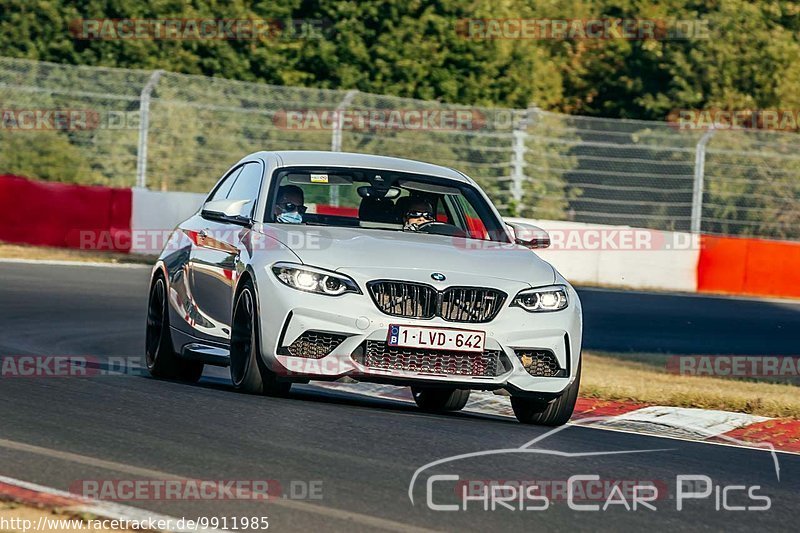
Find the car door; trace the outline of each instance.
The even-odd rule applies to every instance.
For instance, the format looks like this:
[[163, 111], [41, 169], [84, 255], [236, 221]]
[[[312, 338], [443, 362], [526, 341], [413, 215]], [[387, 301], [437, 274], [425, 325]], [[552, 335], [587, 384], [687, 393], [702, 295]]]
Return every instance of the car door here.
[[[203, 216], [201, 211], [198, 220], [200, 224], [189, 259], [191, 296], [194, 302], [197, 315], [194, 325], [195, 334], [206, 340], [224, 343], [229, 342], [232, 305], [232, 299], [236, 265], [242, 240], [250, 230], [249, 226]], [[231, 201], [247, 199], [250, 203], [250, 218], [254, 214], [263, 176], [263, 163], [256, 161], [246, 163], [232, 172], [231, 179], [226, 179], [208, 200], [213, 201], [225, 199]]]

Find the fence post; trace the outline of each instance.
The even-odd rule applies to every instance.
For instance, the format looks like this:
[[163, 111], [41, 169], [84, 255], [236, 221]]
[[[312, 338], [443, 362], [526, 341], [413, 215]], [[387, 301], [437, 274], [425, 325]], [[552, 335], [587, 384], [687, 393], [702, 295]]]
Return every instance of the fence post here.
[[146, 188], [147, 147], [148, 137], [150, 100], [152, 92], [165, 70], [156, 70], [152, 74], [140, 93], [140, 115], [139, 134], [137, 150], [136, 186], [142, 188]]
[[335, 121], [332, 134], [331, 147], [331, 151], [337, 152], [341, 151], [342, 143], [342, 131], [344, 120], [344, 116], [342, 112], [346, 107], [350, 105], [353, 99], [358, 92], [357, 90], [349, 90], [345, 95], [341, 101], [337, 106], [335, 110]]
[[701, 232], [702, 212], [704, 186], [704, 176], [706, 147], [716, 131], [712, 127], [701, 137], [696, 146], [695, 156], [694, 175], [693, 193], [691, 219], [691, 232], [696, 234]]
[[[335, 120], [332, 133], [331, 146], [331, 151], [336, 152], [341, 151], [342, 145], [342, 132], [344, 121], [344, 114], [342, 113], [351, 103], [353, 99], [358, 92], [357, 90], [349, 90], [337, 106], [334, 115]], [[329, 191], [329, 204], [332, 206], [338, 206], [339, 202], [339, 191], [337, 185], [331, 185]]]
[[515, 215], [519, 216], [522, 210], [523, 188], [525, 177], [525, 162], [524, 158], [526, 150], [525, 142], [527, 138], [527, 130], [532, 114], [539, 110], [536, 106], [526, 109], [524, 116], [513, 127], [512, 138], [513, 136], [512, 166], [511, 185], [511, 194], [514, 204]]

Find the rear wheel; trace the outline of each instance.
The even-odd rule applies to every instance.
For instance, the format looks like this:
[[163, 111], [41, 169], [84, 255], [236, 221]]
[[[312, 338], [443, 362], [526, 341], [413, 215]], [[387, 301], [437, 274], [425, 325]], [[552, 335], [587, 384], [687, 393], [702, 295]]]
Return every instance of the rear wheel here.
[[415, 401], [419, 408], [428, 411], [457, 411], [463, 409], [469, 398], [470, 394], [470, 390], [454, 389], [420, 388], [416, 387], [412, 387], [412, 394]]
[[250, 394], [281, 395], [288, 393], [292, 383], [279, 381], [277, 375], [266, 367], [261, 357], [261, 353], [258, 322], [258, 309], [253, 282], [249, 279], [243, 282], [243, 286], [236, 299], [232, 321], [232, 327], [230, 357], [231, 364], [230, 369], [233, 386], [238, 391]]
[[581, 374], [581, 363], [579, 362], [576, 378], [570, 386], [557, 398], [550, 402], [519, 397], [511, 397], [511, 404], [516, 417], [520, 423], [550, 426], [559, 426], [568, 422], [573, 413], [579, 390]]
[[148, 309], [146, 332], [146, 366], [151, 375], [155, 377], [193, 382], [198, 381], [202, 375], [204, 364], [200, 362], [182, 359], [174, 351], [170, 335], [169, 317], [168, 313], [166, 283], [163, 277], [159, 275], [155, 280], [151, 288]]

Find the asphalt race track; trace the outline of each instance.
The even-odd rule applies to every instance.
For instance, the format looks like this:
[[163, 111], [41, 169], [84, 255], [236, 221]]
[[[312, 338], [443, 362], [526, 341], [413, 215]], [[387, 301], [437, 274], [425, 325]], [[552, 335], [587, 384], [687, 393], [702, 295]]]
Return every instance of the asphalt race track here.
[[[517, 448], [546, 431], [496, 417], [463, 413], [448, 415], [426, 414], [399, 402], [357, 397], [306, 386], [294, 388], [290, 398], [251, 397], [231, 392], [225, 372], [212, 368], [198, 385], [186, 385], [139, 376], [45, 377], [30, 378], [0, 377], [0, 473], [4, 475], [65, 490], [82, 480], [153, 479], [276, 480], [287, 497], [270, 501], [127, 501], [122, 503], [176, 517], [269, 517], [270, 528], [277, 531], [315, 528], [340, 531], [487, 530], [620, 531], [650, 529], [681, 531], [724, 528], [730, 531], [795, 530], [800, 477], [800, 456], [777, 453], [779, 469], [767, 451], [697, 443], [570, 426], [533, 446], [539, 453], [504, 453], [452, 461], [421, 472], [412, 490], [414, 505], [409, 498], [409, 485], [416, 470], [431, 462], [456, 455], [502, 448]], [[148, 268], [77, 267], [0, 263], [0, 355], [79, 355], [96, 357], [100, 368], [113, 357], [142, 357]], [[787, 303], [582, 289], [586, 327], [586, 348], [685, 353], [797, 354], [794, 344], [800, 327], [800, 305]], [[602, 511], [604, 498], [589, 497], [601, 511], [574, 511], [554, 492], [545, 510], [512, 510], [500, 505], [494, 510], [483, 510], [483, 502], [470, 500], [467, 511], [433, 511], [426, 503], [455, 503], [455, 482], [438, 480], [427, 490], [431, 474], [459, 475], [459, 480], [536, 480], [541, 487], [578, 475], [598, 475], [603, 480], [649, 482], [660, 488], [654, 507], [629, 510], [619, 504]], [[707, 475], [715, 487], [708, 498], [689, 500], [677, 511], [677, 475]], [[746, 490], [769, 499], [769, 510], [727, 511], [722, 506], [764, 506], [764, 501], [746, 497]], [[318, 497], [307, 497], [307, 488], [314, 487]], [[747, 487], [725, 492], [726, 485]]]
[[788, 301], [749, 300], [739, 298], [607, 290], [582, 288], [578, 289], [584, 309], [584, 348], [616, 352], [643, 352], [706, 355], [800, 355], [800, 303]]

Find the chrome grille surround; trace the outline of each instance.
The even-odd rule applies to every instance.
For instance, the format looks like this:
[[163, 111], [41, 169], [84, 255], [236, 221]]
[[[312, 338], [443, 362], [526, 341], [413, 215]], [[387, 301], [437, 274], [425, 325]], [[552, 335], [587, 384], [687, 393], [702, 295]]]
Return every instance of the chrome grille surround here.
[[497, 289], [474, 287], [451, 287], [441, 291], [429, 285], [405, 281], [385, 280], [378, 280], [367, 283], [371, 297], [380, 311], [391, 316], [420, 319], [431, 319], [437, 316], [448, 322], [479, 323], [491, 322], [500, 311], [507, 298], [507, 294]]
[[370, 293], [376, 306], [384, 313], [393, 316], [408, 318], [429, 319], [435, 317], [438, 304], [438, 291], [429, 285], [409, 282], [379, 281], [374, 281], [367, 284]]
[[444, 320], [454, 322], [463, 322], [482, 323], [491, 321], [499, 312], [506, 298], [506, 293], [493, 289], [469, 287], [451, 287], [441, 293], [441, 302], [439, 308], [439, 314]]

